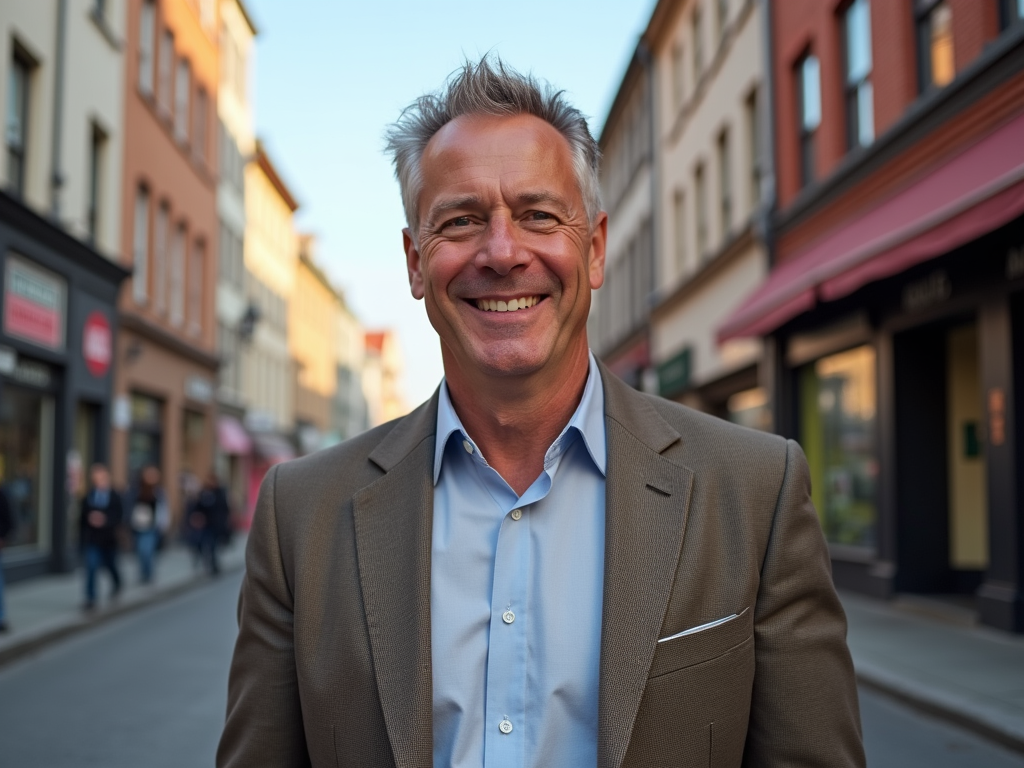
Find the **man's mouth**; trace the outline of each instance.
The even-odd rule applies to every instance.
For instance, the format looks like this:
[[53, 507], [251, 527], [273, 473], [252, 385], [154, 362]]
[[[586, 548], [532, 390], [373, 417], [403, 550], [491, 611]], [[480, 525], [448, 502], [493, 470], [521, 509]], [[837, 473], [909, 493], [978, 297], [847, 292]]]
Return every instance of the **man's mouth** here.
[[533, 307], [544, 297], [535, 295], [515, 298], [504, 300], [482, 299], [476, 299], [475, 304], [478, 309], [483, 311], [510, 312]]

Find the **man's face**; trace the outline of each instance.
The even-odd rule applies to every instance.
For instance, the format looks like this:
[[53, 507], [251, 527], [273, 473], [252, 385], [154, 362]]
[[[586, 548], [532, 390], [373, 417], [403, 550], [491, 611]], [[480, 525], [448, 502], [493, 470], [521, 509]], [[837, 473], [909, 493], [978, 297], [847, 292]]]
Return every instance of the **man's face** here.
[[109, 473], [105, 468], [99, 467], [94, 467], [91, 471], [91, 478], [93, 487], [102, 490], [106, 490], [110, 485], [110, 477]]
[[415, 239], [406, 229], [405, 242], [411, 289], [415, 298], [424, 298], [429, 319], [441, 338], [447, 373], [451, 364], [466, 373], [521, 376], [554, 366], [577, 344], [586, 349], [586, 321], [590, 305], [590, 292], [603, 283], [606, 217], [603, 213], [591, 227], [574, 173], [569, 143], [549, 123], [528, 114], [513, 117], [463, 116], [445, 125], [428, 143], [421, 162], [422, 186], [418, 201], [420, 224]]

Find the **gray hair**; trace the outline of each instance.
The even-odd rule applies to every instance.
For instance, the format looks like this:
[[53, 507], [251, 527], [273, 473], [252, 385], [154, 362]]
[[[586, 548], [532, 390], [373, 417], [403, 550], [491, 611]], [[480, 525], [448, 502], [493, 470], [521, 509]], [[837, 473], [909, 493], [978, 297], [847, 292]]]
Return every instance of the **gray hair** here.
[[590, 132], [584, 115], [568, 103], [562, 91], [556, 91], [548, 83], [536, 80], [532, 75], [522, 75], [501, 61], [500, 57], [486, 55], [475, 64], [468, 60], [450, 76], [440, 91], [417, 98], [385, 132], [386, 151], [392, 155], [407, 222], [415, 239], [419, 221], [417, 200], [422, 187], [420, 163], [428, 142], [444, 125], [463, 115], [513, 116], [527, 114], [541, 118], [558, 130], [570, 145], [574, 171], [582, 197], [588, 222], [593, 225], [601, 209], [599, 178], [600, 148]]

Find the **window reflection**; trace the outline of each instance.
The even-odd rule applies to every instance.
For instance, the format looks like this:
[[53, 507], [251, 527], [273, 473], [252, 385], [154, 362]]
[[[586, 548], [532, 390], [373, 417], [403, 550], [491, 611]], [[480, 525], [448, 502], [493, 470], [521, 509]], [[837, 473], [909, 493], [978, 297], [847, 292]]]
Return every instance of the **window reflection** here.
[[875, 352], [870, 346], [863, 346], [821, 359], [802, 368], [800, 386], [801, 412], [801, 440], [811, 470], [812, 494], [827, 540], [832, 543], [873, 548], [875, 543], [877, 462], [875, 454], [875, 423], [877, 410], [875, 380]]

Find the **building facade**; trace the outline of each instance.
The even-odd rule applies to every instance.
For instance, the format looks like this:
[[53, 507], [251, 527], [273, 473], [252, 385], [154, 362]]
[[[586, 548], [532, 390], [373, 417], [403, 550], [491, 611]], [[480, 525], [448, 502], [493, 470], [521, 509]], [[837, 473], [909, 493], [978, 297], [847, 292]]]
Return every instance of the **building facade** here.
[[246, 226], [245, 165], [255, 152], [255, 138], [250, 86], [256, 29], [244, 4], [239, 0], [220, 0], [220, 80], [217, 103], [219, 175], [217, 193], [217, 208], [219, 224], [218, 249], [218, 274], [215, 305], [217, 328], [217, 352], [220, 362], [217, 392], [217, 472], [228, 491], [234, 509], [243, 509], [247, 506], [248, 480], [251, 469], [252, 442], [243, 426], [247, 408], [241, 378], [241, 349], [250, 342], [259, 318], [259, 307], [250, 301], [246, 291], [244, 248]]
[[945, 596], [993, 627], [1024, 632], [1024, 454], [1019, 441], [1024, 432], [1024, 9], [1020, 2], [948, 0], [909, 2], [807, 0], [772, 4], [772, 49], [778, 206], [773, 223], [775, 244], [772, 274], [720, 327], [720, 339], [765, 338], [777, 430], [802, 442], [810, 464], [814, 499], [832, 552], [834, 578], [842, 586], [882, 596], [898, 591]]
[[115, 383], [116, 399], [113, 422], [112, 467], [116, 485], [132, 483], [141, 467], [152, 464], [161, 468], [173, 518], [178, 519], [195, 482], [212, 468], [216, 413], [214, 404], [218, 364], [215, 352], [215, 291], [218, 253], [216, 108], [219, 78], [218, 49], [218, 8], [215, 0], [128, 0], [124, 52], [124, 156], [122, 182], [122, 254], [134, 273], [122, 292]]
[[8, 579], [73, 568], [77, 560], [77, 502], [83, 489], [84, 468], [93, 461], [108, 461], [110, 451], [107, 426], [111, 420], [115, 337], [118, 329], [116, 294], [128, 272], [116, 262], [121, 247], [120, 196], [124, 106], [121, 89], [108, 86], [123, 79], [124, 4], [112, 1], [97, 9], [94, 4], [53, 2], [8, 3], [0, 22], [0, 118], [5, 126], [3, 158], [0, 163], [0, 485], [11, 503], [16, 528], [5, 548], [3, 566]]
[[738, 339], [719, 344], [716, 327], [761, 281], [767, 272], [767, 252], [764, 242], [764, 212], [771, 199], [772, 182], [764, 129], [765, 22], [763, 4], [752, 0], [678, 0], [657, 5], [647, 32], [657, 75], [656, 140], [658, 163], [657, 208], [660, 212], [656, 259], [658, 283], [652, 311], [651, 350], [660, 394], [705, 411], [760, 429], [770, 429], [770, 411], [759, 365], [762, 350], [760, 339]]

